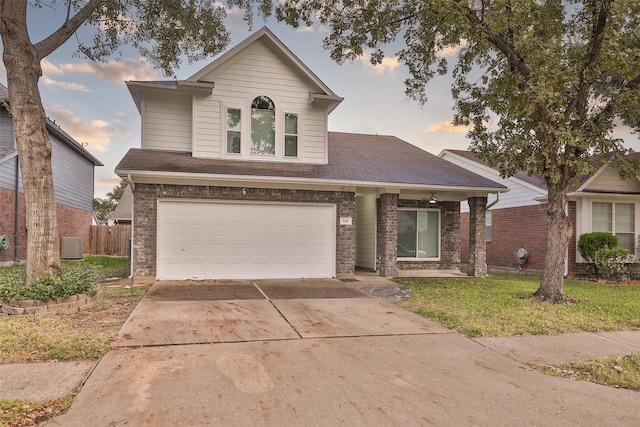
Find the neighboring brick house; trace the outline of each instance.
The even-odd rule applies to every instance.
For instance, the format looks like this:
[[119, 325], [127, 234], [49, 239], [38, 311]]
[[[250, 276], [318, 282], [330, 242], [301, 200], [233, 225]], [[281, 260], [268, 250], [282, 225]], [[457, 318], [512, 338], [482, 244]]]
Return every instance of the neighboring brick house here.
[[[60, 237], [83, 237], [83, 252], [89, 252], [89, 231], [93, 216], [94, 167], [103, 165], [69, 135], [48, 119], [46, 126], [52, 142], [52, 162], [56, 206]], [[0, 110], [0, 233], [9, 239], [9, 247], [0, 253], [0, 265], [10, 264], [26, 260], [26, 239], [25, 202], [18, 162], [18, 154], [15, 143], [15, 136], [12, 118], [3, 105]], [[7, 87], [0, 85], [0, 99], [9, 103]]]
[[[541, 176], [529, 175], [522, 171], [509, 178], [501, 178], [498, 171], [475, 157], [472, 152], [461, 150], [442, 150], [440, 157], [466, 169], [507, 186], [511, 191], [500, 196], [499, 201], [489, 208], [486, 217], [486, 238], [487, 262], [489, 269], [519, 270], [538, 274], [542, 272], [547, 248], [547, 194], [545, 182]], [[574, 237], [570, 242], [566, 260], [566, 275], [574, 275], [583, 271], [580, 264], [584, 262], [577, 251], [577, 242], [580, 235], [596, 231], [610, 232], [618, 237], [619, 245], [636, 253], [640, 231], [634, 224], [640, 224], [640, 180], [636, 178], [621, 180], [614, 162], [606, 162], [595, 173], [579, 177], [577, 186], [569, 190], [568, 215], [573, 225]], [[465, 231], [469, 216], [468, 208], [463, 205], [461, 211], [462, 262], [466, 262], [469, 256], [465, 249]], [[521, 248], [527, 251], [527, 259], [516, 257], [516, 252]], [[640, 160], [640, 152], [627, 155], [633, 159]]]
[[353, 278], [356, 267], [379, 272], [382, 276], [412, 275], [426, 269], [458, 269], [460, 261], [460, 200], [472, 200], [478, 219], [470, 230], [474, 258], [468, 274], [485, 275], [484, 242], [484, 207], [488, 194], [506, 191], [505, 187], [452, 164], [392, 136], [369, 135], [328, 132], [328, 116], [343, 100], [335, 94], [265, 27], [186, 80], [126, 82], [142, 117], [142, 147], [130, 150], [116, 168], [116, 173], [130, 180], [134, 198], [133, 227], [133, 275], [136, 283], [161, 279], [239, 279], [327, 277]]

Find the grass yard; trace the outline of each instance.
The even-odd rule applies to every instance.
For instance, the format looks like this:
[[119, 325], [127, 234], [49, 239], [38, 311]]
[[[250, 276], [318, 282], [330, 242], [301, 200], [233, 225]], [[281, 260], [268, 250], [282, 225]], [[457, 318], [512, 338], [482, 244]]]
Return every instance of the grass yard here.
[[[33, 362], [99, 358], [107, 352], [122, 325], [149, 288], [150, 287], [104, 287], [100, 301], [93, 309], [68, 315], [62, 315], [50, 317], [23, 316], [14, 316], [0, 319], [0, 363]], [[32, 426], [39, 425], [49, 419], [68, 410], [79, 389], [68, 396], [43, 403], [14, 400], [0, 400], [0, 426]], [[104, 257], [86, 257], [84, 262], [100, 269], [103, 277], [128, 276], [128, 259]], [[0, 275], [4, 272], [23, 267], [0, 267]]]
[[[572, 280], [565, 280], [565, 292], [578, 301], [573, 304], [556, 305], [535, 302], [532, 296], [539, 286], [539, 277], [505, 273], [491, 273], [488, 278], [432, 279], [396, 279], [398, 283], [411, 287], [415, 296], [410, 300], [397, 303], [402, 307], [459, 332], [467, 337], [490, 336], [503, 336], [627, 330], [640, 329], [640, 285], [610, 284]], [[640, 390], [640, 354], [551, 366], [533, 366], [546, 374], [636, 390]]]
[[409, 279], [396, 279], [398, 283], [411, 287], [415, 294], [411, 300], [400, 302], [398, 305], [454, 330], [468, 337], [550, 334], [640, 329], [640, 285], [610, 284], [572, 280], [565, 280], [565, 292], [579, 302], [572, 304], [558, 305], [534, 302], [532, 296], [539, 286], [539, 277], [505, 273], [492, 273], [486, 278], [435, 279], [431, 278]]

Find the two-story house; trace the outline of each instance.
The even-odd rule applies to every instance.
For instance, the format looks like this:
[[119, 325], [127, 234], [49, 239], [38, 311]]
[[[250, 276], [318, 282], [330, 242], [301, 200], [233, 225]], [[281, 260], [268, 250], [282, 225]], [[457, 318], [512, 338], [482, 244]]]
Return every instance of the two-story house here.
[[265, 27], [186, 80], [166, 81], [132, 81], [126, 82], [141, 115], [142, 148], [130, 150], [116, 167], [116, 174], [130, 179], [134, 200], [133, 225], [133, 275], [136, 282], [164, 279], [207, 279], [353, 277], [356, 267], [379, 272], [382, 276], [412, 275], [426, 269], [458, 269], [460, 260], [460, 200], [470, 201], [478, 226], [470, 231], [473, 259], [468, 273], [484, 275], [484, 208], [488, 194], [506, 191], [505, 187], [441, 159], [395, 137], [328, 132], [328, 115], [343, 101]]
[[[54, 186], [54, 195], [56, 204], [60, 237], [82, 238], [82, 252], [89, 253], [89, 236], [93, 215], [94, 177], [94, 166], [104, 166], [80, 144], [53, 122], [47, 119], [46, 125], [52, 144], [52, 162]], [[25, 204], [16, 146], [16, 140], [12, 117], [4, 104], [0, 109], [0, 236], [6, 236], [9, 244], [7, 248], [0, 251], [0, 264], [12, 264], [26, 259], [26, 242], [27, 238]], [[8, 89], [0, 84], [0, 99], [10, 105]]]

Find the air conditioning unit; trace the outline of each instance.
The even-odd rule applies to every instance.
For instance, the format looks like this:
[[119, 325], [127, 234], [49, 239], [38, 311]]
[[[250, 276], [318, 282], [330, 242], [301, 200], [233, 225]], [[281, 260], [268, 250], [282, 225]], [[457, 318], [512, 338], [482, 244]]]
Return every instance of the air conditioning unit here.
[[62, 259], [82, 259], [83, 253], [83, 237], [60, 237], [60, 251]]

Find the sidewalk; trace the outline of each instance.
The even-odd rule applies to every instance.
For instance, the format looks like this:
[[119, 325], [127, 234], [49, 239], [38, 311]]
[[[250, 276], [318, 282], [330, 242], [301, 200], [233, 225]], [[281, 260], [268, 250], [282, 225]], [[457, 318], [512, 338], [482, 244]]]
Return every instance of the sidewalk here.
[[[618, 332], [584, 333], [553, 335], [472, 338], [472, 341], [496, 353], [523, 364], [551, 365], [581, 360], [589, 360], [609, 356], [621, 356], [640, 353], [640, 331], [622, 331]], [[21, 364], [0, 364], [0, 399], [17, 399], [42, 402], [67, 395], [85, 380], [97, 361], [87, 360], [83, 361], [29, 363]]]

